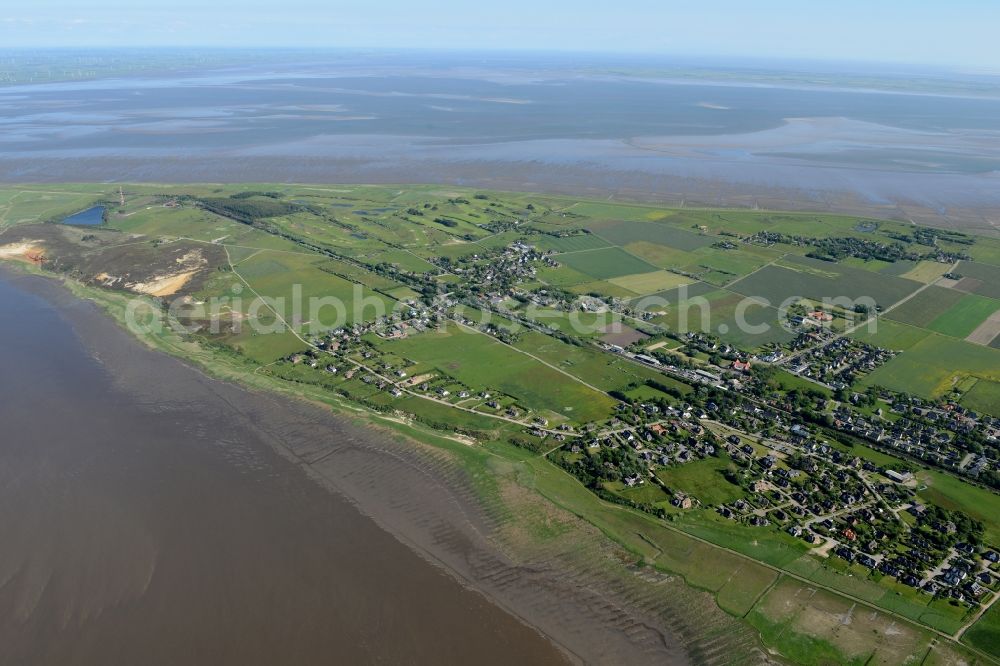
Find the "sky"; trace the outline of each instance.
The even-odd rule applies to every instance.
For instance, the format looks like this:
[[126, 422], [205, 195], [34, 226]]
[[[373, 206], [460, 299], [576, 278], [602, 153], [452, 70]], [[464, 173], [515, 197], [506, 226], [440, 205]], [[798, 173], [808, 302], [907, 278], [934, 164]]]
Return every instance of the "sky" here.
[[1000, 71], [1000, 48], [995, 47], [1000, 19], [1000, 0], [502, 0], [211, 0], [7, 0], [0, 4], [0, 47], [122, 46], [339, 47], [593, 51], [677, 55], [837, 60], [925, 64]]

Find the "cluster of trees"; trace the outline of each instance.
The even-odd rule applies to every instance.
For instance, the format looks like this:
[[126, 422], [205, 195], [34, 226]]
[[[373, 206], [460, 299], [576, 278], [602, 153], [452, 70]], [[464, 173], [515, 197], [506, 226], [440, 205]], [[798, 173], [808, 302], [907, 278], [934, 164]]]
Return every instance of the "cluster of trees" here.
[[266, 197], [258, 197], [254, 196], [239, 198], [233, 197], [221, 198], [202, 198], [197, 201], [205, 209], [222, 216], [244, 223], [251, 224], [259, 220], [269, 218], [296, 213], [306, 209], [303, 206]]
[[645, 480], [648, 476], [647, 466], [645, 462], [640, 460], [633, 450], [628, 447], [621, 446], [615, 449], [601, 447], [595, 454], [585, 455], [575, 463], [566, 464], [567, 469], [592, 489], [600, 488], [602, 483], [609, 481], [620, 481], [627, 477], [633, 477], [637, 476]]
[[[981, 543], [984, 531], [984, 527], [982, 523], [960, 511], [951, 511], [929, 503], [923, 512], [918, 529], [923, 537], [943, 550], [959, 542], [963, 542], [977, 545]], [[954, 526], [954, 531], [939, 529], [943, 525]]]
[[879, 260], [889, 262], [893, 262], [901, 260], [919, 260], [919, 255], [905, 247], [902, 243], [896, 242], [887, 244], [865, 239], [847, 238], [838, 238], [810, 239], [809, 244], [816, 248], [805, 256], [826, 261], [836, 262], [849, 257], [854, 257], [869, 260]]
[[806, 256], [825, 261], [836, 262], [849, 257], [890, 262], [905, 260], [916, 261], [923, 259], [938, 259], [942, 256], [960, 258], [964, 256], [963, 252], [951, 253], [940, 250], [923, 253], [918, 252], [907, 246], [911, 243], [935, 248], [939, 239], [970, 246], [975, 240], [963, 234], [933, 229], [917, 229], [912, 234], [894, 233], [887, 234], [894, 242], [885, 243], [875, 240], [853, 237], [817, 238], [766, 231], [759, 232], [750, 237], [748, 241], [769, 244], [777, 243], [801, 246], [810, 246], [814, 248]]
[[262, 197], [274, 199], [280, 199], [283, 195], [279, 192], [267, 191], [269, 192], [261, 191], [244, 191], [231, 195], [231, 199], [248, 199], [256, 197]]
[[960, 232], [930, 228], [919, 228], [914, 230], [911, 234], [899, 233], [889, 233], [888, 235], [897, 240], [909, 243], [914, 243], [926, 246], [932, 247], [936, 246], [939, 240], [962, 245], [972, 245], [976, 242], [974, 238], [966, 234]]

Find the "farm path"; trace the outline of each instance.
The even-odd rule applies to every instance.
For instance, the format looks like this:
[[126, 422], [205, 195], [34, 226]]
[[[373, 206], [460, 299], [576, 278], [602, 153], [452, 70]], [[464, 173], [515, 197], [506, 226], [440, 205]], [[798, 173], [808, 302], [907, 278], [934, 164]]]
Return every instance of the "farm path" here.
[[[597, 392], [608, 395], [606, 391], [604, 391], [569, 373], [563, 369], [556, 366], [526, 351], [520, 349], [500, 340], [496, 341], [507, 346], [520, 354], [527, 356], [544, 365]], [[466, 325], [456, 319], [455, 322], [461, 327], [476, 333], [485, 335], [484, 333]]]
[[1000, 598], [1000, 594], [994, 593], [992, 599], [987, 603], [982, 605], [978, 612], [954, 634], [955, 638], [960, 639], [970, 627], [976, 623]]
[[11, 197], [0, 213], [0, 236], [1, 236], [14, 225], [7, 225], [7, 217], [14, 204], [14, 200], [18, 198], [25, 191], [19, 191]]
[[751, 277], [757, 273], [776, 264], [779, 261], [787, 257], [789, 253], [785, 253], [775, 258], [747, 274], [729, 283], [724, 288], [728, 291], [732, 290], [729, 288]]
[[[939, 279], [923, 285], [905, 297], [876, 314], [857, 324], [848, 327], [840, 333], [824, 341], [815, 347], [807, 347], [778, 361], [775, 365], [785, 365], [807, 353], [823, 348], [851, 334], [906, 303], [937, 283]], [[957, 269], [959, 262], [955, 261], [947, 272], [952, 273]]]

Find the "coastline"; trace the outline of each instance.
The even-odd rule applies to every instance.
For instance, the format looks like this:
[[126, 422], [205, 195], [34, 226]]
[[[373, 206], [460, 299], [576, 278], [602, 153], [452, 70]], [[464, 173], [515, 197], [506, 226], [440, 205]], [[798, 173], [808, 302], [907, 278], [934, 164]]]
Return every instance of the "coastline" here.
[[[411, 186], [452, 186], [637, 203], [669, 207], [830, 213], [880, 218], [999, 237], [1000, 231], [992, 220], [1000, 207], [994, 191], [998, 173], [970, 174], [853, 168], [834, 163], [812, 164], [786, 155], [755, 157], [664, 155], [654, 136], [642, 148], [629, 141], [594, 141], [595, 149], [570, 159], [553, 160], [547, 156], [571, 148], [557, 142], [537, 142], [522, 153], [505, 154], [513, 149], [505, 145], [493, 146], [494, 154], [476, 155], [435, 156], [440, 147], [431, 146], [426, 157], [411, 157], [421, 146], [413, 144], [405, 156], [392, 154], [398, 147], [386, 146], [388, 158], [352, 153], [352, 146], [331, 146], [329, 155], [237, 154], [195, 159], [163, 154], [151, 162], [149, 158], [124, 154], [66, 158], [19, 157], [16, 161], [0, 157], [0, 179], [9, 184], [38, 185], [72, 182], [153, 183], [285, 183]], [[468, 146], [484, 154], [483, 146]]]
[[[870, 601], [818, 584], [779, 563], [762, 561], [739, 546], [734, 550], [710, 536], [663, 522], [645, 512], [601, 499], [569, 472], [533, 450], [515, 447], [501, 429], [479, 428], [477, 443], [407, 417], [371, 410], [323, 385], [261, 371], [260, 361], [224, 346], [167, 332], [130, 334], [125, 306], [141, 299], [154, 308], [163, 307], [157, 299], [102, 287], [103, 281], [83, 283], [62, 270], [52, 272], [30, 262], [12, 263], [18, 274], [33, 274], [67, 309], [87, 309], [102, 332], [86, 334], [91, 341], [122, 340], [120, 348], [148, 351], [194, 373], [198, 384], [209, 384], [215, 397], [221, 392], [249, 393], [253, 406], [237, 409], [243, 399], [227, 398], [221, 411], [238, 414], [269, 439], [260, 446], [279, 453], [329, 491], [345, 498], [389, 535], [555, 644], [572, 647], [575, 662], [620, 663], [623, 659], [675, 663], [821, 663], [816, 655], [834, 655], [846, 663], [866, 638], [865, 627], [843, 628], [859, 603], [872, 611], [868, 622], [885, 624], [886, 649], [913, 656], [936, 654], [943, 664], [970, 654], [955, 638]], [[815, 627], [799, 629], [771, 618], [801, 593], [824, 595], [829, 606], [818, 621], [833, 637], [817, 637]], [[152, 371], [135, 363], [136, 375], [123, 378], [123, 392], [143, 394]], [[337, 429], [338, 437], [316, 436], [317, 428]], [[552, 196], [548, 202], [556, 207], [563, 197]]]
[[[330, 405], [335, 411], [317, 409], [316, 396], [273, 393], [257, 382], [237, 387], [238, 369], [205, 365], [203, 357], [176, 359], [178, 341], [137, 341], [101, 310], [113, 306], [114, 294], [103, 294], [103, 302], [83, 303], [102, 294], [24, 266], [3, 275], [29, 275], [20, 282], [59, 307], [82, 340], [114, 375], [124, 390], [155, 395], [145, 382], [145, 365], [120, 362], [121, 357], [143, 356], [179, 367], [223, 397], [266, 435], [275, 449], [327, 489], [347, 499], [365, 516], [428, 561], [448, 571], [451, 576], [546, 637], [575, 663], [608, 663], [655, 660], [668, 663], [692, 663], [692, 655], [683, 653], [680, 644], [694, 644], [694, 662], [713, 663], [721, 654], [707, 660], [697, 636], [705, 616], [684, 619], [681, 614], [693, 597], [700, 613], [739, 631], [736, 642], [751, 650], [747, 662], [767, 661], [759, 645], [751, 645], [753, 632], [717, 608], [711, 596], [691, 588], [676, 578], [637, 568], [635, 555], [619, 547], [586, 522], [552, 505], [515, 480], [526, 472], [515, 459], [470, 447], [415, 426], [379, 419], [348, 404]], [[531, 533], [537, 521], [560, 523], [561, 537], [541, 544]], [[318, 427], [334, 428], [343, 435], [334, 443], [319, 442], [308, 435]], [[649, 578], [657, 579], [658, 595], [649, 598]], [[482, 478], [485, 470], [502, 472], [493, 478]], [[719, 638], [701, 637], [717, 645]], [[539, 516], [522, 515], [539, 510]]]
[[[227, 221], [203, 230], [204, 219], [194, 215], [195, 230], [147, 220], [136, 225], [128, 218], [145, 209], [151, 217], [185, 212], [149, 205], [177, 187], [167, 184], [130, 185], [131, 206], [100, 232], [38, 223], [118, 197], [119, 187], [70, 184], [10, 193], [11, 199], [37, 195], [42, 212], [9, 205], [0, 239], [44, 244], [49, 261], [42, 263], [18, 249], [13, 267], [48, 280], [66, 308], [87, 307], [127, 349], [146, 347], [180, 358], [178, 365], [196, 370], [198, 384], [211, 384], [214, 411], [255, 425], [243, 430], [261, 451], [276, 451], [338, 497], [348, 497], [391, 538], [451, 575], [559, 644], [584, 647], [575, 653], [595, 663], [614, 663], [634, 651], [643, 662], [680, 642], [694, 663], [730, 663], [736, 653], [746, 664], [778, 659], [819, 666], [831, 654], [843, 664], [878, 653], [892, 663], [935, 658], [941, 663], [994, 663], [993, 657], [962, 641], [957, 628], [914, 606], [897, 607], [893, 602], [822, 578], [828, 568], [802, 573], [813, 558], [789, 559], [798, 549], [743, 531], [711, 533], [712, 526], [674, 519], [603, 495], [549, 453], [511, 436], [511, 428], [493, 423], [442, 419], [433, 411], [369, 398], [363, 377], [348, 389], [339, 381], [316, 381], [312, 373], [270, 371], [273, 359], [322, 342], [301, 337], [270, 350], [271, 339], [234, 345], [196, 334], [129, 331], [127, 306], [138, 301], [160, 310], [168, 303], [135, 293], [134, 282], [115, 290], [107, 273], [121, 274], [137, 263], [173, 267], [171, 257], [186, 257], [194, 242], [199, 253], [228, 238], [225, 261], [216, 256], [222, 284], [191, 285], [199, 300], [230, 290], [225, 269], [237, 271], [232, 259], [267, 248], [299, 255], [300, 248], [247, 238], [257, 235]], [[102, 238], [115, 231], [169, 240], [165, 262], [142, 251], [103, 261], [101, 252], [82, 265], [70, 241]], [[292, 197], [317, 197], [361, 215], [380, 210], [382, 199], [402, 196], [396, 187], [298, 186], [283, 191]], [[602, 201], [578, 202], [553, 194], [539, 201], [515, 192], [495, 192], [474, 197], [523, 206], [530, 201], [558, 214], [580, 202], [583, 214], [646, 217], [652, 207]], [[258, 397], [257, 408], [240, 411], [229, 400], [216, 404], [218, 386], [240, 385]], [[127, 405], [157, 372], [142, 367], [118, 396]], [[814, 220], [850, 230], [859, 220], [815, 214], [799, 221], [806, 229]], [[415, 189], [417, 200], [461, 197], [460, 191], [440, 187]], [[721, 208], [655, 212], [712, 219], [727, 216]], [[280, 185], [206, 185], [192, 191], [219, 193]], [[865, 624], [844, 624], [862, 607], [871, 611]], [[111, 247], [140, 246], [110, 234]], [[337, 436], [316, 435], [320, 423], [338, 432]], [[483, 367], [465, 382], [488, 381]], [[291, 276], [300, 274], [298, 265], [282, 263]], [[145, 282], [158, 275], [145, 271], [135, 274]], [[343, 426], [357, 435], [341, 441]], [[790, 611], [796, 603], [805, 604], [797, 617]], [[236, 276], [254, 290], [241, 268]], [[818, 594], [825, 602], [818, 607], [810, 601]], [[975, 255], [995, 250], [993, 241]], [[909, 234], [905, 224], [888, 228]], [[306, 402], [320, 411], [299, 410]], [[456, 432], [475, 433], [476, 442]], [[370, 279], [351, 274], [352, 283]], [[102, 341], [108, 333], [87, 336]], [[779, 211], [761, 211], [765, 219]]]

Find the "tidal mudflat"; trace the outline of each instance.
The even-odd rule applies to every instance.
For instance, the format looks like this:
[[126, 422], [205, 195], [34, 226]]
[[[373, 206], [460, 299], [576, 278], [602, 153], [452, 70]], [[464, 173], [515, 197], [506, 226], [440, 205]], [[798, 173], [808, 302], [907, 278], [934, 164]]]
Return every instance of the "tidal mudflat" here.
[[323, 55], [305, 59], [58, 83], [0, 87], [0, 175], [6, 182], [248, 182], [437, 183], [650, 200], [674, 204], [833, 211], [998, 232], [991, 221], [1000, 209], [997, 180], [1000, 169], [1000, 102], [994, 86], [970, 85], [941, 92], [913, 88], [907, 77], [886, 78], [882, 90], [848, 85], [802, 85], [792, 76], [787, 84], [733, 70], [700, 77], [639, 76], [656, 63], [562, 62], [531, 64], [528, 60], [403, 54], [376, 56]]
[[729, 626], [706, 595], [690, 592], [679, 579], [610, 575], [601, 562], [622, 557], [594, 532], [565, 551], [549, 549], [533, 560], [512, 559], [493, 537], [510, 519], [484, 512], [461, 466], [390, 434], [378, 432], [305, 403], [251, 391], [213, 379], [171, 357], [144, 348], [95, 308], [49, 280], [5, 271], [0, 276], [1, 422], [0, 469], [0, 579], [0, 662], [37, 664], [174, 663], [252, 664], [291, 663], [638, 663], [687, 663], [692, 650], [721, 655], [736, 646], [754, 656], [753, 637], [746, 631], [704, 631], [705, 627]]
[[[568, 657], [542, 635], [427, 561], [366, 517], [347, 498], [324, 487], [291, 460], [276, 453], [272, 439], [321, 447], [365, 450], [367, 434], [334, 425], [307, 409], [285, 410], [275, 401], [211, 380], [168, 357], [141, 348], [90, 307], [40, 279], [0, 274], [0, 425], [0, 581], [0, 661], [10, 664], [207, 663], [217, 664], [334, 663], [562, 663]], [[399, 483], [413, 482], [414, 471], [401, 466]], [[379, 467], [374, 459], [370, 468], [351, 473], [371, 476]]]

